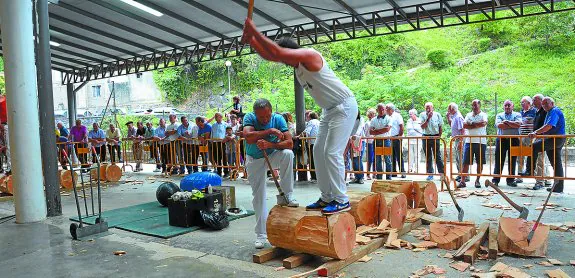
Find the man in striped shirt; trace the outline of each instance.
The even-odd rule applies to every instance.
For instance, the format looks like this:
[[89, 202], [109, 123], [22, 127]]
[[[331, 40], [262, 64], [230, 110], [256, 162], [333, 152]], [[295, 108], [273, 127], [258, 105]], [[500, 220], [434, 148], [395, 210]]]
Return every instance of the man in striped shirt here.
[[[528, 96], [524, 96], [521, 100], [521, 104], [522, 110], [520, 111], [522, 118], [522, 122], [520, 126], [520, 135], [527, 135], [533, 131], [534, 123], [534, 119], [536, 115], [536, 108], [532, 106], [532, 98]], [[518, 159], [518, 172], [520, 173], [524, 172], [525, 168], [525, 164], [530, 164], [531, 162], [531, 156], [526, 157], [526, 163], [525, 162], [525, 157], [521, 156]], [[523, 138], [521, 141], [521, 146], [530, 146], [532, 141], [528, 138]], [[515, 183], [522, 183], [524, 179], [517, 178]]]

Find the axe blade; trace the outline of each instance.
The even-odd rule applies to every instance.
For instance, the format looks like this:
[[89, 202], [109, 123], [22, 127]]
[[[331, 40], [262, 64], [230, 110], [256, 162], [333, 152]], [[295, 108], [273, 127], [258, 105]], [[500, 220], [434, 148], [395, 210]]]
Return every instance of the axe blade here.
[[526, 220], [527, 220], [528, 214], [529, 216], [529, 212], [528, 208], [524, 207], [522, 207], [522, 209], [520, 213], [519, 218]]

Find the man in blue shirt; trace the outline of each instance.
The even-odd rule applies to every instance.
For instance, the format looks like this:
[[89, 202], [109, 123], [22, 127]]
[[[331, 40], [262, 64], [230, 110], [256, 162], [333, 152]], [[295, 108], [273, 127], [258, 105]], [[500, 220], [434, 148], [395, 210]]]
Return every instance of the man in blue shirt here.
[[[203, 147], [207, 146], [208, 141], [211, 137], [212, 126], [208, 123], [206, 121], [203, 117], [196, 117], [195, 121], [197, 126], [198, 126], [198, 133], [199, 145]], [[199, 152], [195, 154], [195, 158], [197, 162], [198, 153], [199, 154], [201, 154], [202, 158], [202, 172], [208, 171], [207, 167], [208, 163], [208, 152], [202, 151], [200, 150]]]
[[273, 168], [279, 168], [281, 178], [280, 183], [281, 188], [287, 199], [277, 196], [277, 201], [278, 205], [294, 207], [299, 205], [292, 196], [293, 190], [293, 167], [292, 169], [294, 155], [292, 151], [293, 145], [292, 137], [284, 119], [280, 114], [272, 114], [272, 107], [270, 102], [266, 99], [259, 99], [254, 102], [253, 112], [245, 114], [243, 134], [246, 141], [246, 152], [247, 156], [245, 165], [248, 175], [248, 179], [252, 188], [253, 201], [252, 201], [256, 217], [256, 223], [255, 230], [256, 236], [255, 247], [259, 249], [263, 248], [267, 239], [266, 224], [268, 213], [266, 205], [266, 174], [268, 167], [264, 158], [262, 151], [264, 151], [268, 154], [270, 162]]
[[[500, 179], [499, 175], [502, 173], [503, 166], [507, 157], [509, 157], [509, 162], [508, 175], [510, 176], [515, 175], [515, 170], [517, 157], [511, 155], [511, 147], [519, 146], [519, 139], [511, 137], [496, 138], [495, 155], [495, 164], [494, 175], [496, 175], [492, 180], [495, 185], [499, 185]], [[521, 114], [513, 111], [514, 105], [511, 100], [506, 100], [504, 103], [504, 112], [497, 114], [495, 123], [495, 127], [498, 128], [498, 135], [509, 136], [518, 136], [522, 120]], [[513, 177], [507, 177], [506, 180], [507, 185], [513, 187], [518, 186]]]
[[[211, 135], [210, 154], [212, 158], [212, 163], [217, 165], [216, 171], [218, 175], [222, 176], [222, 166], [227, 166], [227, 161], [225, 153], [225, 147], [222, 141], [225, 137], [227, 125], [227, 123], [222, 121], [223, 117], [221, 113], [217, 112], [214, 117], [216, 122], [212, 124], [211, 131]], [[229, 169], [224, 167], [224, 177], [227, 177], [229, 173]]]
[[67, 128], [63, 126], [64, 125], [60, 122], [58, 122], [57, 125], [57, 127], [60, 133], [60, 136], [66, 137], [66, 139], [69, 135], [69, 132]]
[[[522, 123], [520, 127], [520, 135], [527, 135], [534, 131], [534, 120], [536, 116], [537, 109], [533, 106], [533, 102], [532, 98], [528, 96], [524, 96], [521, 100], [521, 104], [522, 110], [520, 111], [522, 118]], [[518, 173], [523, 173], [525, 169], [525, 165], [531, 165], [531, 156], [523, 157], [525, 156], [519, 156], [517, 160], [518, 162]], [[531, 139], [527, 138], [521, 138], [521, 146], [531, 146]], [[520, 177], [515, 180], [518, 183], [522, 183], [523, 181]]]
[[[554, 177], [564, 177], [564, 173], [561, 160], [561, 151], [565, 143], [565, 138], [557, 138], [553, 138], [537, 139], [533, 145], [532, 155], [533, 161], [537, 161], [540, 152], [545, 151], [549, 160], [553, 165], [554, 173]], [[547, 113], [544, 124], [542, 127], [529, 134], [529, 138], [534, 138], [538, 135], [565, 135], [565, 119], [561, 110], [557, 107], [556, 107], [553, 99], [549, 97], [545, 97], [542, 104], [543, 108]], [[555, 179], [554, 183], [553, 192], [563, 193], [564, 181], [560, 179]], [[527, 170], [529, 175], [531, 173], [531, 169], [529, 164]], [[542, 186], [540, 185], [533, 188], [535, 190], [542, 188]], [[551, 191], [551, 187], [546, 190]]]
[[[106, 157], [106, 136], [105, 132], [101, 129], [99, 127], [98, 123], [93, 123], [93, 130], [89, 131], [88, 136], [88, 140], [95, 149], [98, 155], [101, 162], [105, 161]], [[94, 155], [93, 159], [93, 163], [96, 163], [96, 158]]]
[[169, 145], [170, 141], [168, 139], [169, 136], [166, 135], [166, 125], [164, 119], [159, 119], [159, 126], [155, 130], [153, 139], [156, 146], [156, 151], [160, 153], [156, 155], [156, 168], [153, 172], [159, 172], [161, 168], [162, 173], [167, 173], [167, 167], [169, 152]]

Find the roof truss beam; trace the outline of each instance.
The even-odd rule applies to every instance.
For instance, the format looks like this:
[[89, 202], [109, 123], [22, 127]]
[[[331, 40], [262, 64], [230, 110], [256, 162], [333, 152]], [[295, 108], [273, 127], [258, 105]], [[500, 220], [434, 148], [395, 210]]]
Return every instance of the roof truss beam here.
[[243, 29], [243, 24], [240, 23], [216, 11], [194, 0], [181, 0], [184, 2], [198, 9], [219, 19], [239, 29]]

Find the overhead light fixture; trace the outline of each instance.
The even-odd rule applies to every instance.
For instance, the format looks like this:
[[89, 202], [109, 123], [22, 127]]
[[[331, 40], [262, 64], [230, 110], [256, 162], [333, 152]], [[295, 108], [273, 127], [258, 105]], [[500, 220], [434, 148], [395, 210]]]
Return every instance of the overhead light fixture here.
[[55, 47], [59, 47], [60, 45], [60, 44], [56, 42], [50, 41], [49, 44]]
[[164, 14], [156, 10], [146, 6], [140, 3], [133, 0], [120, 0], [123, 2], [137, 8], [149, 13], [155, 16], [159, 17], [163, 15]]

